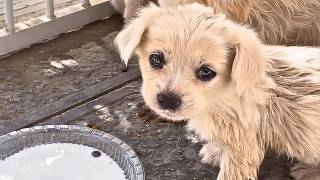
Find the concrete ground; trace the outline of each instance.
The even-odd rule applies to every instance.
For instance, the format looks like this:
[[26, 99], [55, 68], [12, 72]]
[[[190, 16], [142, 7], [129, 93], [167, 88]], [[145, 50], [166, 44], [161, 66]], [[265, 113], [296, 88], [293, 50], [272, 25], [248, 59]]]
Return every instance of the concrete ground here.
[[[71, 95], [76, 95], [81, 91], [95, 87], [121, 75], [123, 66], [112, 44], [115, 36], [122, 25], [122, 20], [120, 16], [115, 16], [108, 19], [91, 24], [79, 31], [63, 35], [46, 43], [35, 45], [28, 49], [23, 50], [9, 57], [0, 60], [0, 126], [6, 129], [6, 125], [14, 121], [19, 129], [19, 122], [23, 125], [23, 119], [19, 118], [38, 111], [42, 108], [54, 103], [62, 101]], [[198, 154], [201, 145], [192, 134], [186, 132], [183, 124], [176, 124], [165, 122], [144, 122], [137, 115], [139, 109], [138, 104], [142, 99], [139, 90], [141, 83], [140, 78], [115, 89], [108, 93], [99, 95], [96, 99], [73, 107], [60, 114], [53, 114], [40, 122], [28, 125], [47, 124], [78, 124], [100, 129], [116, 136], [123, 140], [136, 150], [145, 168], [146, 178], [151, 180], [174, 179], [188, 180], [195, 179], [203, 180], [216, 179], [219, 169], [201, 163]], [[290, 180], [289, 169], [292, 165], [291, 160], [277, 154], [268, 153], [259, 172], [261, 180]]]
[[[5, 121], [11, 119], [16, 118], [23, 113], [57, 100], [69, 94], [77, 91], [111, 77], [121, 72], [122, 67], [117, 55], [113, 49], [112, 38], [121, 25], [119, 17], [93, 24], [83, 29], [79, 32], [62, 35], [58, 38], [44, 44], [33, 45], [31, 49], [26, 49], [7, 58], [0, 60], [0, 121]], [[105, 23], [109, 24], [106, 28]]]

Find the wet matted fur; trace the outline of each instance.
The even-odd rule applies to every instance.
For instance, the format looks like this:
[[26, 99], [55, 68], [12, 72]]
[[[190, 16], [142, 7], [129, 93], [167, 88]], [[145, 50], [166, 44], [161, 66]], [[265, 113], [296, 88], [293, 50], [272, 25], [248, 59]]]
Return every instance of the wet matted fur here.
[[[244, 24], [248, 24], [254, 28], [259, 35], [260, 38], [269, 44], [302, 45], [320, 45], [320, 0], [158, 0], [158, 2], [161, 7], [176, 6], [195, 2], [204, 4], [213, 8], [215, 13], [224, 13], [229, 18], [233, 20]], [[129, 19], [133, 17], [140, 6], [148, 0], [113, 0], [113, 4], [117, 7], [120, 3], [122, 7], [118, 10], [123, 11], [125, 19]]]
[[229, 18], [235, 21], [252, 25], [261, 39], [270, 44], [302, 45], [320, 45], [320, 0], [204, 0], [205, 4], [214, 8], [215, 11], [224, 13]]
[[[207, 142], [200, 152], [203, 162], [214, 164], [220, 166], [219, 180], [228, 180], [257, 179], [257, 171], [267, 149], [271, 148], [309, 164], [315, 164], [320, 163], [320, 48], [271, 46], [263, 45], [254, 31], [228, 20], [222, 15], [215, 14], [211, 8], [196, 4], [192, 4], [175, 8], [161, 8], [154, 6], [143, 9], [139, 15], [118, 34], [115, 41], [123, 60], [127, 63], [133, 53], [138, 54], [143, 80], [142, 93], [147, 105], [161, 116], [176, 121], [188, 119], [188, 128], [198, 134], [202, 140]], [[157, 102], [157, 94], [168, 90], [177, 94], [183, 99], [180, 108], [176, 111], [161, 110]], [[204, 64], [214, 69], [217, 74], [215, 78], [207, 82], [202, 82], [195, 77], [195, 70]], [[158, 51], [163, 52], [166, 62], [163, 69], [153, 69], [149, 63], [149, 55]]]

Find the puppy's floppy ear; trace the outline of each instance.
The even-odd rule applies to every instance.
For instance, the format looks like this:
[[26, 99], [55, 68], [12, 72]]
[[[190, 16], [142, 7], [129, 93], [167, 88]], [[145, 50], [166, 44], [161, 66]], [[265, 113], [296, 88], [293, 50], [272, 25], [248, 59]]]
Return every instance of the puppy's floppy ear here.
[[229, 58], [233, 58], [232, 68], [231, 75], [232, 80], [235, 84], [236, 90], [241, 94], [255, 87], [260, 82], [265, 79], [265, 71], [266, 57], [263, 49], [263, 45], [257, 37], [254, 32], [246, 28], [237, 26], [239, 27], [230, 27], [229, 30], [230, 30], [227, 36], [231, 42], [231, 47], [229, 51]]
[[141, 9], [141, 10], [137, 18], [132, 20], [123, 30], [119, 32], [115, 39], [115, 44], [119, 51], [120, 56], [127, 66], [129, 60], [134, 52], [135, 49], [140, 43], [143, 35], [146, 31], [150, 24], [156, 17], [157, 16], [161, 16], [160, 9], [159, 7], [154, 4], [151, 3], [148, 7]]

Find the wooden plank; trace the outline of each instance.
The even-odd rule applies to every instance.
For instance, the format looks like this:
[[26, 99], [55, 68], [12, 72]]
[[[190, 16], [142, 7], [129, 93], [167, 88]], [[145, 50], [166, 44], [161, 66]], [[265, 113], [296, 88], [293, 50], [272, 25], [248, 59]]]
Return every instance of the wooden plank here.
[[97, 104], [98, 105], [103, 105], [101, 108], [102, 108], [107, 105], [110, 105], [115, 102], [120, 100], [125, 97], [133, 94], [137, 94], [137, 92], [128, 91], [128, 88], [122, 88], [111, 92], [96, 99], [77, 107], [63, 113], [48, 120], [42, 122], [40, 125], [59, 124], [68, 124], [74, 120], [87, 114], [93, 111], [97, 111], [99, 108], [95, 108]]
[[66, 8], [56, 12], [56, 18], [51, 20], [44, 16], [38, 17], [25, 22], [16, 24], [16, 28], [17, 28], [15, 33], [9, 34], [4, 30], [0, 30], [0, 56], [28, 47], [33, 44], [55, 37], [60, 34], [73, 30], [95, 21], [109, 17], [117, 13], [116, 12], [109, 1], [99, 0], [92, 0], [92, 6], [87, 8], [82, 7], [80, 3], [76, 5], [72, 6]]
[[140, 71], [137, 66], [133, 66], [126, 72], [101, 82], [93, 86], [68, 96], [67, 97], [48, 105], [41, 108], [28, 113], [23, 114], [19, 119], [9, 120], [0, 127], [0, 134], [5, 134], [9, 132], [34, 125], [56, 116], [57, 116], [76, 107], [98, 98], [99, 97], [105, 94], [107, 94], [127, 84], [140, 78]]

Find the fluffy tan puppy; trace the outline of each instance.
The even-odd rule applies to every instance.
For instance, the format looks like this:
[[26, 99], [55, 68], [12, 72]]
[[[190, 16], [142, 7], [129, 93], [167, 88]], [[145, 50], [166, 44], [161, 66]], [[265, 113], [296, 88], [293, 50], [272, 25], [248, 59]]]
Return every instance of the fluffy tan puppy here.
[[[160, 7], [174, 7], [178, 5], [186, 4], [194, 2], [200, 3], [213, 8], [215, 12], [222, 12], [229, 18], [237, 22], [240, 22], [244, 24], [248, 24], [255, 29], [261, 39], [265, 42], [269, 44], [304, 45], [320, 45], [320, 0], [152, 0], [157, 1]], [[142, 3], [149, 0], [111, 0], [116, 7], [121, 3], [123, 8], [119, 12], [123, 11], [125, 19], [129, 19], [135, 15], [138, 8], [142, 6]]]
[[[198, 4], [192, 4], [175, 8], [161, 8], [153, 6], [141, 10], [141, 14], [122, 30], [115, 39], [122, 59], [127, 63], [134, 52], [138, 55], [143, 79], [142, 93], [147, 105], [163, 117], [177, 121], [188, 118], [188, 128], [198, 133], [202, 140], [207, 142], [200, 152], [203, 162], [219, 165], [221, 169], [217, 180], [244, 180], [257, 178], [257, 171], [267, 149], [271, 148], [296, 158], [302, 162], [314, 165], [320, 162], [320, 48], [268, 46], [263, 45], [254, 32], [248, 28], [225, 19], [224, 16], [213, 13], [212, 9]], [[307, 177], [320, 178], [319, 171], [315, 171]], [[308, 173], [310, 171], [303, 171], [299, 174]]]

